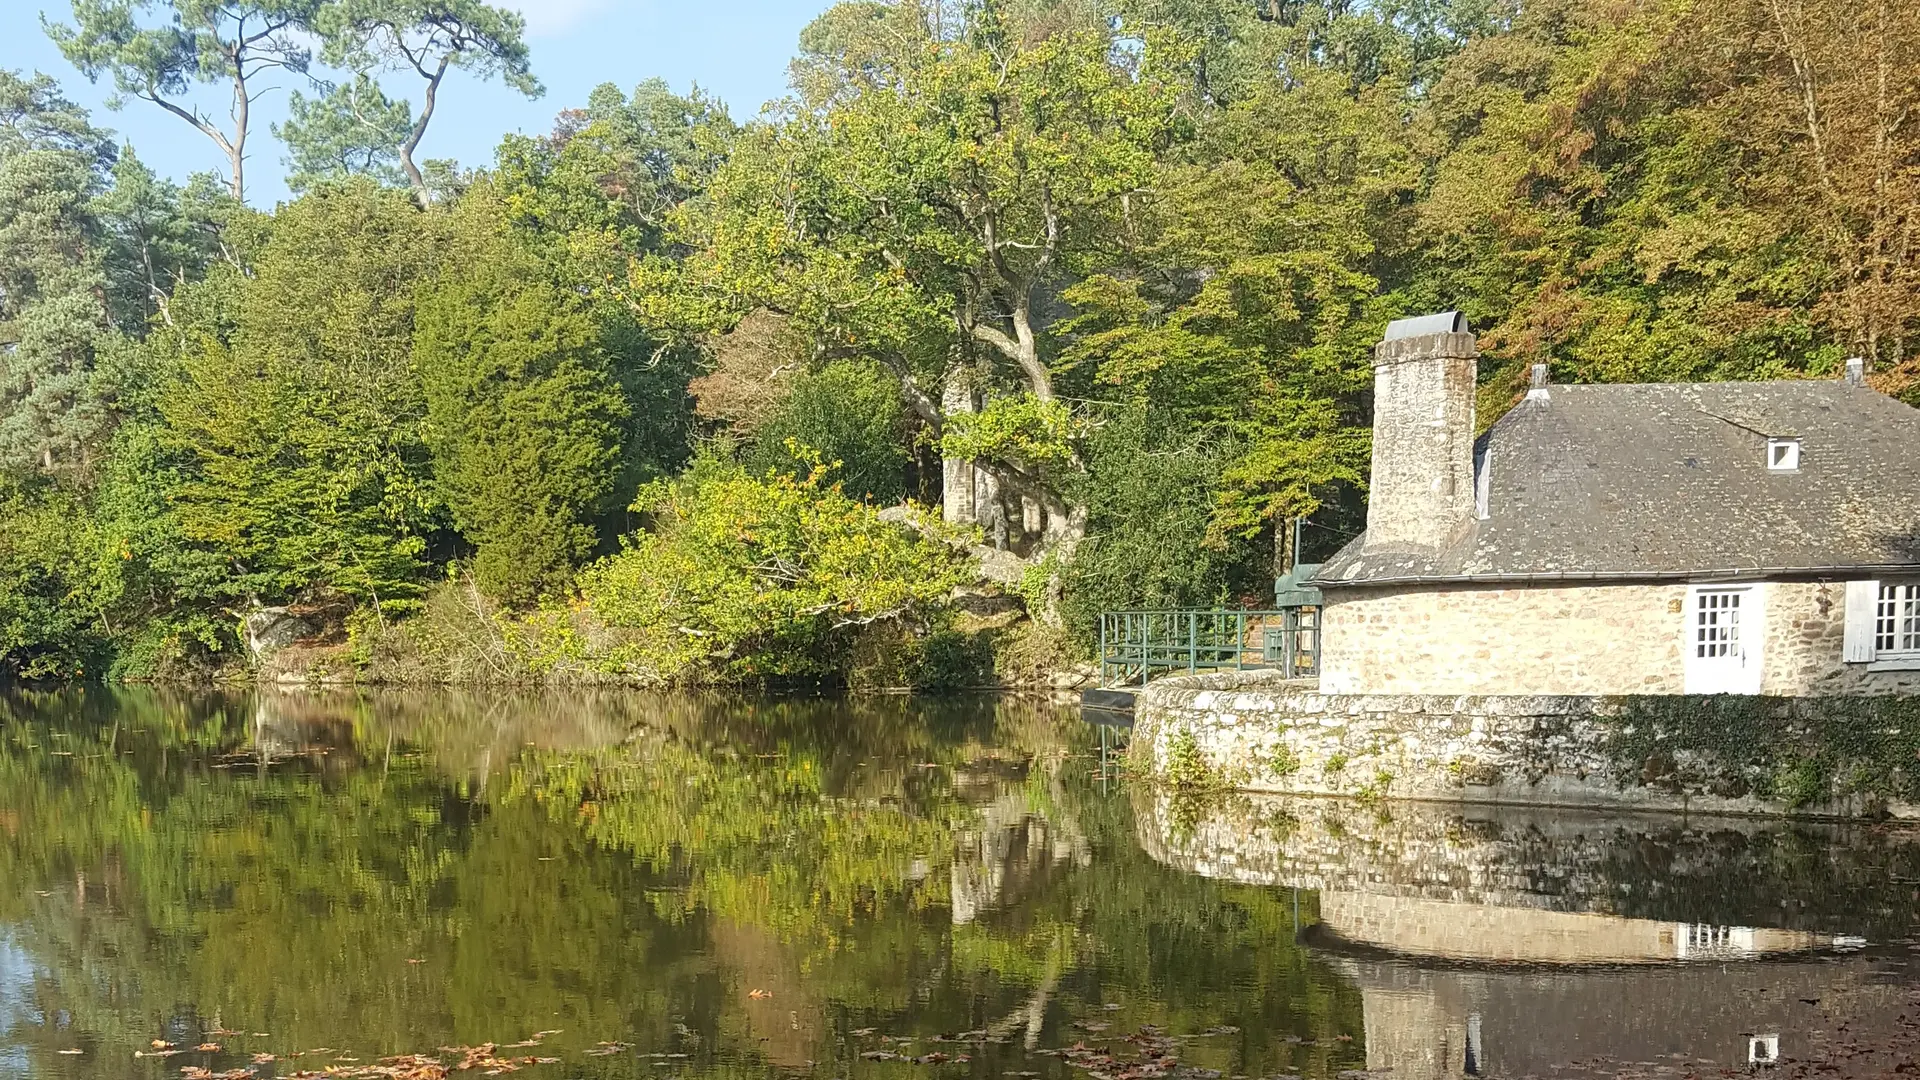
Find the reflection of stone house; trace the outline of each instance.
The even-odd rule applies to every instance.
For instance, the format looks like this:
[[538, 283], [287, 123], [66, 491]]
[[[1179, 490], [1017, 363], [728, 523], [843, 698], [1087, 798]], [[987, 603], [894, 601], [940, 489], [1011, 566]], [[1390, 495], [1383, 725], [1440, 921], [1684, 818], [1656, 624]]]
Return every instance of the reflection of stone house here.
[[[1860, 957], [1585, 970], [1433, 964], [1372, 955], [1334, 958], [1334, 968], [1361, 988], [1367, 1069], [1400, 1080], [1458, 1080], [1471, 1076], [1729, 1075], [1775, 1061], [1817, 1059], [1836, 1042], [1835, 1031], [1865, 1043], [1886, 1045], [1903, 1026], [1909, 995], [1873, 960]], [[1849, 1075], [1881, 1075], [1871, 1064]]]
[[1808, 931], [1714, 926], [1357, 893], [1320, 895], [1320, 921], [1308, 938], [1336, 958], [1335, 967], [1361, 987], [1368, 1069], [1404, 1080], [1450, 1080], [1471, 1076], [1549, 1075], [1582, 1061], [1604, 1063], [1595, 1071], [1612, 1076], [1624, 1062], [1685, 1061], [1695, 1070], [1774, 1063], [1782, 1054], [1805, 1060], [1818, 1050], [1819, 1030], [1841, 1020], [1862, 1033], [1884, 1034], [1896, 1028], [1909, 997], [1903, 986], [1890, 985], [1873, 960], [1815, 955], [1837, 939]]
[[1475, 440], [1476, 342], [1452, 314], [1396, 323], [1376, 351], [1374, 448], [1367, 531], [1321, 568], [1314, 582], [1326, 593], [1321, 689], [1336, 693], [1494, 694], [1873, 693], [1920, 687], [1920, 412], [1867, 388], [1856, 363], [1845, 381], [1630, 385], [1548, 385], [1541, 367], [1526, 398]]

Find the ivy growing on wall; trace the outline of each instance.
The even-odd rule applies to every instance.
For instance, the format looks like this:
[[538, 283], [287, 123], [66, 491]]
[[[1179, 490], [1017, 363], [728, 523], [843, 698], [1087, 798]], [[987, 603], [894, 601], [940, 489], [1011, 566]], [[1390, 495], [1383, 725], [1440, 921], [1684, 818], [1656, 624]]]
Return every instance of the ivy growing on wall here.
[[1920, 801], [1920, 699], [1895, 697], [1777, 698], [1733, 696], [1706, 697], [1639, 697], [1616, 699], [1616, 709], [1595, 717], [1608, 727], [1605, 749], [1622, 783], [1701, 791], [1730, 798], [1751, 797], [1777, 801], [1795, 811], [1850, 797], [1882, 806], [1887, 800]]

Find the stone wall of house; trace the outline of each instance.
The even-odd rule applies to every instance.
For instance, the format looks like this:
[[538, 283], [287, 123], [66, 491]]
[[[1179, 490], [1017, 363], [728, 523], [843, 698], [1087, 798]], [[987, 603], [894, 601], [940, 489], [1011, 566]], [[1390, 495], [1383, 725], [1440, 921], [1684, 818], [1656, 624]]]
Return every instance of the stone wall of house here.
[[1638, 585], [1489, 588], [1452, 587], [1340, 590], [1330, 595], [1323, 613], [1321, 686], [1327, 693], [1488, 694], [1557, 694], [1682, 693], [1681, 630], [1685, 585]]
[[1764, 586], [1766, 597], [1766, 647], [1762, 693], [1785, 695], [1881, 694], [1920, 694], [1920, 671], [1872, 671], [1865, 665], [1842, 662], [1845, 625], [1845, 585], [1838, 582], [1772, 582]]
[[[1338, 590], [1324, 610], [1320, 688], [1329, 693], [1593, 695], [1683, 694], [1687, 585], [1683, 583], [1515, 587], [1441, 587]], [[1784, 695], [1920, 693], [1920, 672], [1877, 672], [1843, 662], [1844, 584], [1818, 582], [1761, 583], [1765, 617], [1762, 693]]]
[[1920, 816], [1913, 762], [1920, 747], [1920, 702], [1886, 696], [1817, 699], [1648, 696], [1337, 694], [1268, 671], [1175, 677], [1155, 682], [1140, 695], [1130, 751], [1136, 766], [1190, 786], [1230, 786], [1241, 790], [1353, 796], [1368, 800], [1411, 799], [1758, 814]]

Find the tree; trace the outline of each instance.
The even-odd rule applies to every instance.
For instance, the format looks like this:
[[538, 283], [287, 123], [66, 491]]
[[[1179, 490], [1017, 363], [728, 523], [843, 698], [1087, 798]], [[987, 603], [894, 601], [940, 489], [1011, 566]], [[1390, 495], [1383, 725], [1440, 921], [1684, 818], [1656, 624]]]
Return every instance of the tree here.
[[413, 349], [427, 404], [426, 441], [433, 454], [434, 481], [461, 532], [478, 547], [473, 570], [480, 586], [497, 599], [518, 605], [562, 593], [575, 567], [589, 559], [597, 542], [591, 522], [618, 479], [622, 429], [628, 405], [614, 379], [601, 325], [588, 299], [552, 281], [551, 272], [504, 229], [498, 198], [485, 188], [468, 193], [456, 212], [476, 236], [422, 301]]
[[[312, 58], [302, 35], [322, 0], [73, 0], [74, 25], [42, 22], [59, 48], [91, 81], [111, 74], [117, 92], [111, 104], [117, 108], [127, 96], [149, 101], [194, 126], [227, 155], [230, 193], [236, 201], [245, 201], [244, 169], [252, 103], [266, 90], [254, 89], [261, 74], [275, 70], [304, 74]], [[192, 104], [179, 101], [197, 83], [207, 84], [225, 82], [231, 86], [230, 128], [224, 128]], [[142, 26], [140, 16], [161, 8], [169, 21], [158, 27]]]
[[827, 480], [831, 470], [819, 464], [804, 477], [752, 477], [733, 464], [706, 457], [680, 478], [648, 485], [635, 505], [652, 523], [621, 552], [583, 574], [582, 593], [599, 619], [635, 637], [626, 660], [630, 669], [669, 679], [718, 672], [755, 677], [831, 673], [853, 630], [883, 622], [912, 624], [927, 619], [949, 602], [952, 591], [974, 574], [940, 537], [937, 522], [920, 522], [927, 535], [881, 520], [875, 508], [851, 499]]
[[223, 263], [206, 281], [175, 296], [177, 315], [189, 296], [195, 319], [152, 344], [173, 354], [156, 402], [165, 448], [183, 463], [167, 495], [183, 540], [217, 554], [232, 571], [220, 587], [232, 598], [281, 599], [311, 588], [333, 589], [385, 611], [404, 610], [421, 587], [426, 535], [439, 525], [421, 422], [426, 408], [412, 362], [416, 287], [429, 279], [439, 257], [438, 218], [422, 213], [404, 194], [359, 181], [327, 186], [280, 209], [247, 273]]
[[881, 505], [895, 504], [906, 495], [905, 474], [910, 458], [906, 443], [905, 417], [893, 375], [872, 361], [843, 360], [797, 376], [778, 407], [752, 431], [753, 444], [743, 459], [749, 471], [760, 475], [773, 470], [799, 476], [811, 470], [811, 456], [840, 464], [836, 474], [845, 492]]
[[109, 314], [114, 327], [126, 336], [143, 336], [150, 321], [157, 318], [171, 325], [170, 296], [182, 284], [199, 278], [213, 261], [222, 257], [222, 220], [231, 216], [225, 193], [213, 190], [208, 175], [186, 189], [158, 176], [138, 158], [130, 144], [122, 147], [113, 166], [111, 187], [93, 201], [93, 209], [104, 231]]
[[292, 169], [287, 182], [296, 194], [327, 178], [364, 175], [387, 184], [407, 182], [397, 164], [400, 145], [409, 137], [413, 124], [407, 102], [390, 100], [371, 77], [361, 72], [346, 83], [328, 86], [324, 96], [311, 101], [296, 91], [290, 95], [288, 120], [272, 129], [287, 145], [290, 155], [284, 162]]
[[[362, 88], [357, 99], [337, 92], [311, 106], [303, 118], [289, 121], [290, 142], [312, 148], [328, 144], [329, 132], [355, 129], [386, 137], [402, 135], [392, 151], [416, 196], [424, 204], [430, 194], [427, 179], [414, 157], [433, 117], [442, 83], [455, 66], [482, 78], [496, 77], [532, 99], [544, 91], [531, 72], [522, 19], [517, 13], [473, 0], [336, 0], [321, 9], [316, 28], [325, 42], [323, 53], [328, 62], [365, 74], [375, 70], [413, 71], [425, 82], [423, 105], [408, 125], [404, 103], [375, 102], [360, 79], [349, 85]], [[368, 117], [355, 115], [356, 104]]]
[[[1095, 20], [1053, 26], [1023, 23], [999, 6], [980, 7], [956, 27], [937, 9], [903, 3], [836, 7], [807, 31], [795, 79], [807, 96], [786, 115], [745, 130], [705, 197], [688, 204], [679, 222], [692, 253], [679, 268], [648, 261], [636, 266], [635, 285], [643, 311], [656, 320], [721, 328], [760, 307], [789, 317], [817, 351], [813, 362], [860, 354], [887, 364], [900, 378], [904, 398], [938, 435], [951, 413], [971, 411], [1004, 369], [1016, 389], [1046, 404], [1056, 397], [1048, 359], [1046, 308], [1054, 291], [1126, 239], [1129, 208], [1150, 180], [1155, 152], [1169, 138], [1178, 91], [1160, 71], [1158, 42], [1150, 40], [1144, 54], [1124, 48]], [[990, 461], [1020, 493], [1046, 502], [1049, 534], [1073, 531], [1071, 510], [1010, 460]]]
[[73, 493], [41, 482], [18, 483], [0, 476], [0, 674], [27, 679], [80, 679], [105, 674], [106, 645], [113, 626], [107, 610], [118, 603], [121, 583], [118, 564], [84, 502]]
[[107, 328], [101, 230], [91, 204], [114, 157], [111, 140], [90, 125], [85, 111], [61, 96], [50, 78], [28, 78], [0, 69], [0, 469], [33, 469], [70, 474], [91, 467], [106, 420], [104, 398], [93, 377], [93, 352]]

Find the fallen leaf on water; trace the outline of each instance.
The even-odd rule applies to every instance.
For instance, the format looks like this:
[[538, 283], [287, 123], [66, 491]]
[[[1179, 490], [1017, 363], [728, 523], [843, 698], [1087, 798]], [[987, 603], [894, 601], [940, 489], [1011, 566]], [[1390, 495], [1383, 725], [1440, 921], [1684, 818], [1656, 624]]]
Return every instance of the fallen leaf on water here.
[[253, 1032], [252, 1036], [261, 1038], [270, 1037], [270, 1033], [262, 1032]]
[[84, 1053], [83, 1049], [76, 1048], [71, 1049], [65, 1049], [57, 1051], [58, 1054], [63, 1055], [80, 1055]]
[[273, 1062], [277, 1059], [275, 1054], [261, 1052], [253, 1054], [251, 1060], [256, 1064], [264, 1064]]
[[591, 1056], [607, 1056], [619, 1053], [627, 1049], [629, 1044], [618, 1042], [601, 1041], [595, 1048], [583, 1051], [584, 1054]]
[[217, 1053], [222, 1049], [219, 1044], [211, 1042], [207, 1042], [198, 1045], [194, 1048], [198, 1052]]
[[748, 998], [756, 1000], [767, 999], [771, 999], [773, 996], [771, 992], [755, 988], [749, 991]]
[[425, 959], [413, 958], [407, 958], [406, 963], [413, 965], [425, 964]]
[[150, 1042], [150, 1046], [154, 1049], [166, 1049], [171, 1048], [173, 1044], [159, 1039], [155, 1039]]

